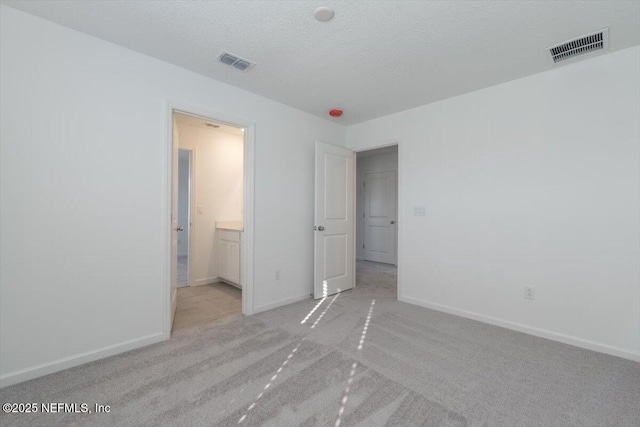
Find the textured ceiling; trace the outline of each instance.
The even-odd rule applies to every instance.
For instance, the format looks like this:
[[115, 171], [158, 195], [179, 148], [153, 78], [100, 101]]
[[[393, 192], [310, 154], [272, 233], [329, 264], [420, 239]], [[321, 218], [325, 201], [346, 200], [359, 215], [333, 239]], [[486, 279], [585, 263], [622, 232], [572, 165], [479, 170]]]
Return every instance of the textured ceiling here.
[[[640, 44], [640, 1], [236, 1], [57, 1], [1, 0], [7, 5], [81, 31], [326, 118], [330, 108], [342, 108], [346, 113], [335, 122], [352, 124], [547, 70], [553, 68], [544, 48], [604, 27], [611, 28], [609, 52]], [[259, 64], [247, 74], [215, 61], [222, 49], [247, 58]], [[328, 22], [317, 22], [311, 13], [320, 4], [335, 8], [335, 18]]]

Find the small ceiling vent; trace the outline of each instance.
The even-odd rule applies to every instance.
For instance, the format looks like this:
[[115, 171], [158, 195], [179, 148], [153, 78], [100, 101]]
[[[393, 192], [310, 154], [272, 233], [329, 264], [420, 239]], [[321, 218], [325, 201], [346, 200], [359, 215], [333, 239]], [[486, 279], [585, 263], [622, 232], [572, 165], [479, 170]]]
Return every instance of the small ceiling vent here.
[[248, 60], [227, 52], [222, 52], [218, 57], [219, 61], [225, 64], [233, 67], [241, 71], [247, 72], [256, 65], [256, 64]]
[[609, 44], [609, 28], [604, 29], [579, 37], [549, 48], [549, 50], [553, 63], [558, 63], [577, 56], [594, 51], [607, 49]]

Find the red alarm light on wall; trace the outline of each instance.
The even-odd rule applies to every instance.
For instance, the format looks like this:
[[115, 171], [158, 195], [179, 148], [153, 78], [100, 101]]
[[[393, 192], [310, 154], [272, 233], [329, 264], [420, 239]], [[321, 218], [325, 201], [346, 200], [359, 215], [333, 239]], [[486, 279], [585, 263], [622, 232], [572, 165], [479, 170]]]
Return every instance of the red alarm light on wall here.
[[333, 109], [329, 111], [329, 115], [332, 117], [338, 117], [342, 116], [343, 112], [342, 110], [338, 109]]

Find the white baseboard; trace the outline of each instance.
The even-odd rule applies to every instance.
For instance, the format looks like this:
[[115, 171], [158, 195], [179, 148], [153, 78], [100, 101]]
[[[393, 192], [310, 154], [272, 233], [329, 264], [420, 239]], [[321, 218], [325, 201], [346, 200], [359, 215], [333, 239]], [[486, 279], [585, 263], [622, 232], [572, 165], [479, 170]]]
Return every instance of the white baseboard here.
[[290, 304], [301, 301], [311, 298], [308, 292], [305, 294], [294, 297], [289, 298], [275, 302], [255, 307], [254, 308], [253, 314], [257, 314], [257, 313], [273, 309]]
[[219, 279], [219, 283], [220, 282], [227, 284], [231, 286], [233, 286], [242, 290], [243, 288], [242, 284], [234, 283], [225, 279]]
[[25, 369], [13, 372], [0, 376], [0, 389], [12, 385], [57, 372], [73, 367], [128, 351], [156, 343], [165, 339], [162, 333], [157, 333], [99, 349], [75, 355]]
[[223, 280], [216, 276], [215, 276], [213, 277], [212, 277], [200, 279], [195, 280], [193, 284], [190, 286], [199, 286], [211, 284], [220, 282]]
[[409, 297], [400, 297], [399, 295], [398, 300], [403, 302], [447, 313], [505, 328], [551, 340], [560, 342], [582, 348], [640, 362], [640, 354], [627, 349], [620, 348], [589, 340], [526, 325], [484, 315], [439, 304], [429, 302]]

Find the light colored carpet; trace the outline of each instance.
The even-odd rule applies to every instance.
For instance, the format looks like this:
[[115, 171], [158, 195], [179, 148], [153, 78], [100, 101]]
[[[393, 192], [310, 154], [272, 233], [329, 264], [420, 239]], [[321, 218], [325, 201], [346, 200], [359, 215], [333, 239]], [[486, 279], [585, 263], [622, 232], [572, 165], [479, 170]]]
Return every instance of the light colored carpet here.
[[639, 426], [640, 409], [640, 364], [395, 301], [389, 297], [374, 297], [359, 289], [326, 299], [317, 309], [318, 301], [308, 300], [250, 317], [239, 316], [222, 325], [209, 324], [178, 330], [171, 340], [0, 390], [1, 402], [86, 402], [112, 405], [110, 414], [1, 414], [0, 424], [15, 426], [310, 426], [468, 426], [559, 426]]

